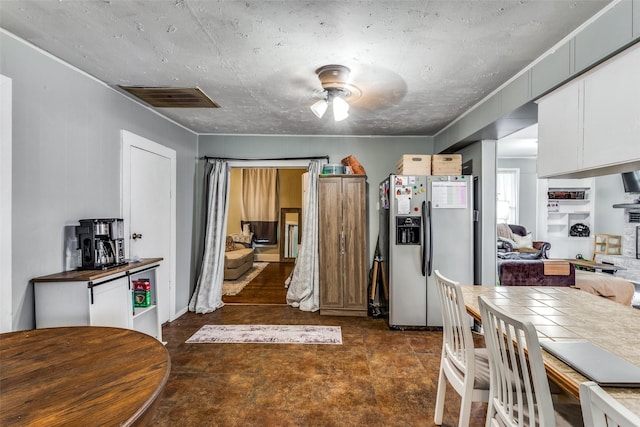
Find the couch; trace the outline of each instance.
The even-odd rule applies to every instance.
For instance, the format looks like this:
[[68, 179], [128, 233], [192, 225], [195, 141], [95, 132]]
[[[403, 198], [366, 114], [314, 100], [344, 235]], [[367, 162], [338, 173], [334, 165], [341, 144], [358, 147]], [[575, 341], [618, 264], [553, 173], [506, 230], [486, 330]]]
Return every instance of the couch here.
[[550, 242], [540, 241], [532, 241], [530, 232], [529, 234], [524, 226], [512, 224], [498, 224], [497, 231], [497, 250], [499, 259], [548, 259], [548, 252], [551, 247]]
[[588, 272], [575, 269], [575, 266], [568, 261], [554, 260], [538, 260], [498, 260], [498, 275], [501, 286], [571, 286], [586, 292], [606, 298], [626, 306], [630, 306], [635, 292], [635, 287], [631, 282], [609, 274]]
[[498, 260], [498, 276], [500, 285], [505, 286], [571, 286], [575, 285], [575, 266], [567, 262], [559, 265], [555, 262], [548, 262], [540, 259], [538, 260]]
[[246, 246], [240, 243], [236, 243], [230, 235], [226, 241], [225, 257], [224, 264], [224, 280], [236, 280], [252, 267], [254, 260], [254, 249]]

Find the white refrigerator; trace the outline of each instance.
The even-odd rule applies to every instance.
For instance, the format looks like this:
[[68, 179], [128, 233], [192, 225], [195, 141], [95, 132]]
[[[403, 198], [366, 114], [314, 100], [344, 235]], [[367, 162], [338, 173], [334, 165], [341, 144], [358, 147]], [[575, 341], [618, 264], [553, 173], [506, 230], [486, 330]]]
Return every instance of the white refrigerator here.
[[393, 329], [442, 327], [442, 318], [436, 286], [434, 270], [438, 270], [446, 277], [463, 284], [473, 284], [473, 261], [474, 253], [473, 230], [473, 178], [467, 175], [451, 176], [406, 176], [392, 174], [380, 184], [380, 251], [389, 287], [388, 324]]

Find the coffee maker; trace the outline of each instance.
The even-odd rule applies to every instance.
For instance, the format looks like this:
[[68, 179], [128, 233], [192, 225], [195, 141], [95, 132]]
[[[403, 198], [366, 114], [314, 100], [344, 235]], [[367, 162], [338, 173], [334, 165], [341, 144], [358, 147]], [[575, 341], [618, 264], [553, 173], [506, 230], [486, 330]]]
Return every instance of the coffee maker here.
[[81, 270], [97, 270], [118, 266], [126, 263], [124, 252], [124, 224], [122, 219], [110, 218], [112, 219], [84, 219], [80, 220], [80, 226], [76, 226], [76, 234], [78, 237], [78, 244], [81, 251]]

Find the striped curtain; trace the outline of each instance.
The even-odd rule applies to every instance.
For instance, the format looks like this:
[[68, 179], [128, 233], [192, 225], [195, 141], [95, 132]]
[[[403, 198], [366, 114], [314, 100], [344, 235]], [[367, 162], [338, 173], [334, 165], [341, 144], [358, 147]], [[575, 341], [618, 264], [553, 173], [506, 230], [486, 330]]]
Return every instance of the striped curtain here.
[[278, 176], [277, 169], [272, 168], [266, 169], [254, 168], [256, 169], [243, 169], [242, 190], [241, 224], [244, 230], [245, 223], [249, 225], [250, 231], [254, 233], [254, 241], [259, 244], [277, 244], [278, 217], [278, 209], [279, 211], [277, 182]]

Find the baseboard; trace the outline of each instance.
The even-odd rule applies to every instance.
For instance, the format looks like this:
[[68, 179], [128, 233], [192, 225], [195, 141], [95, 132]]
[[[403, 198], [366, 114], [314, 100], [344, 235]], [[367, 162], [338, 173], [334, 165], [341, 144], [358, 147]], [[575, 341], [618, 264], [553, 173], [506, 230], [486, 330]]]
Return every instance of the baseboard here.
[[256, 253], [254, 256], [254, 260], [258, 262], [279, 262], [280, 260], [279, 254], [264, 254]]
[[178, 318], [184, 314], [188, 312], [188, 306], [185, 306], [184, 308], [175, 313], [175, 317], [174, 318], [169, 320], [169, 323]]

